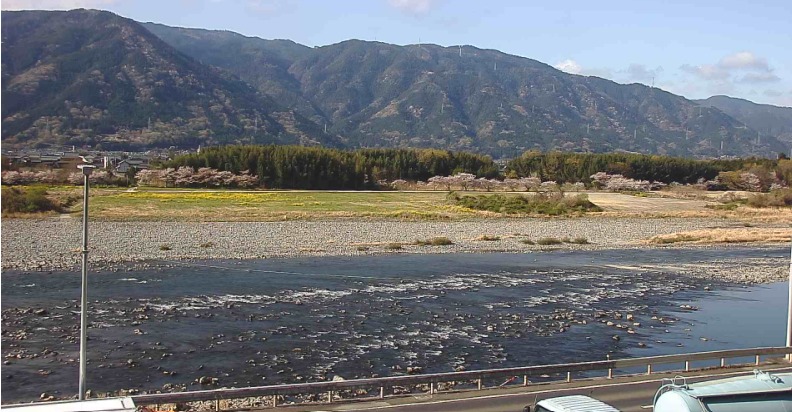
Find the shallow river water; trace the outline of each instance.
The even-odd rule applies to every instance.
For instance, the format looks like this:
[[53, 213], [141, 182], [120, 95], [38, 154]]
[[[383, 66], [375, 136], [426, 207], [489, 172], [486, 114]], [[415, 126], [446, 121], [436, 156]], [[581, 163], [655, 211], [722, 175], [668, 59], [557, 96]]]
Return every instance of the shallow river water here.
[[[399, 375], [411, 372], [441, 372], [605, 359], [609, 353], [612, 358], [784, 344], [787, 290], [784, 283], [748, 287], [685, 275], [714, 262], [768, 259], [788, 268], [788, 249], [718, 248], [698, 250], [677, 249], [574, 251], [553, 251], [525, 254], [454, 254], [280, 259], [233, 261], [149, 262], [90, 274], [88, 387], [94, 391], [204, 389], [215, 387], [196, 383], [201, 376], [216, 378], [218, 386], [244, 386], [315, 381], [325, 379]], [[62, 398], [76, 393], [79, 326], [79, 272], [29, 273], [6, 271], [2, 275], [2, 403], [33, 400], [45, 392]], [[679, 307], [692, 304], [697, 311]]]

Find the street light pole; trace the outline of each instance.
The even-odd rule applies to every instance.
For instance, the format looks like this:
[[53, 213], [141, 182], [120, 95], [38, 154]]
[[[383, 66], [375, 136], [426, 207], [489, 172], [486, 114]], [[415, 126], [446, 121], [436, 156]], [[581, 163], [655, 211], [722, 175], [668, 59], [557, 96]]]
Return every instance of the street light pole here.
[[88, 246], [88, 207], [89, 185], [89, 177], [95, 166], [91, 165], [79, 165], [84, 177], [83, 221], [83, 232], [81, 253], [82, 257], [81, 298], [80, 339], [79, 376], [79, 389], [78, 400], [85, 400], [86, 389], [87, 339], [87, 268]]
[[[792, 249], [791, 247], [790, 256], [790, 265], [788, 285], [789, 291], [788, 317], [787, 334], [786, 347], [792, 347]], [[787, 354], [787, 361], [792, 362], [792, 354]]]

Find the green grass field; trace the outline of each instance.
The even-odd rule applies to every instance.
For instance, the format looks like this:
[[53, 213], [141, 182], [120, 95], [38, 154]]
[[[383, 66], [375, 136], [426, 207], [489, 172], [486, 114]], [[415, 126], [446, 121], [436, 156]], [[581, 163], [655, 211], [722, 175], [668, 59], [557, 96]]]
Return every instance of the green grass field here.
[[343, 192], [321, 191], [269, 191], [251, 192], [191, 190], [143, 191], [132, 192], [109, 190], [100, 190], [91, 197], [89, 208], [93, 217], [109, 220], [192, 220], [215, 221], [257, 221], [356, 217], [440, 220], [477, 216], [480, 212], [450, 204], [446, 200], [446, 192]]

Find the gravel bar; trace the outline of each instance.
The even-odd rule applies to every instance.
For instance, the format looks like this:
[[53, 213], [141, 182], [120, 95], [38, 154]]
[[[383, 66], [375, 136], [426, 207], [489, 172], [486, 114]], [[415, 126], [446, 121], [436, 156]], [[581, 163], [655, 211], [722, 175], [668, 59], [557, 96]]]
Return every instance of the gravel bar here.
[[[732, 226], [729, 222], [717, 219], [653, 218], [583, 218], [487, 219], [443, 222], [433, 221], [402, 221], [346, 220], [262, 222], [126, 222], [92, 221], [90, 225], [89, 246], [91, 265], [101, 265], [157, 259], [256, 259], [276, 257], [355, 255], [390, 253], [526, 252], [544, 247], [522, 243], [527, 239], [534, 241], [544, 237], [586, 239], [590, 244], [577, 245], [567, 243], [553, 247], [568, 248], [611, 248], [640, 247], [638, 241], [657, 235], [697, 229]], [[70, 270], [80, 265], [81, 219], [68, 217], [44, 219], [2, 219], [2, 268], [29, 271]], [[445, 246], [418, 246], [411, 242], [447, 236], [454, 244]], [[498, 240], [479, 240], [485, 235]], [[401, 249], [395, 248], [394, 243], [403, 244]]]

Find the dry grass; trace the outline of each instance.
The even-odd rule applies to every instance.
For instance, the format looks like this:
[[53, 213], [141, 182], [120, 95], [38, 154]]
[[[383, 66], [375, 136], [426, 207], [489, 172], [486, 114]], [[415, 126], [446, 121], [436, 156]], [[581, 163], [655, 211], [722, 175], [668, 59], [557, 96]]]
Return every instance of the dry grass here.
[[792, 228], [721, 228], [713, 229], [699, 230], [660, 235], [647, 239], [642, 243], [651, 244], [692, 243], [704, 244], [725, 243], [786, 243], [792, 240]]
[[608, 217], [612, 218], [616, 217], [633, 218], [639, 217], [644, 218], [690, 218], [713, 219], [721, 219], [739, 221], [745, 221], [753, 223], [769, 223], [782, 224], [787, 223], [792, 224], [792, 209], [788, 208], [767, 208], [761, 209], [741, 206], [736, 209], [730, 210], [705, 209], [694, 211], [674, 211], [652, 212], [633, 212], [623, 211], [603, 212], [594, 216]]

